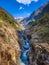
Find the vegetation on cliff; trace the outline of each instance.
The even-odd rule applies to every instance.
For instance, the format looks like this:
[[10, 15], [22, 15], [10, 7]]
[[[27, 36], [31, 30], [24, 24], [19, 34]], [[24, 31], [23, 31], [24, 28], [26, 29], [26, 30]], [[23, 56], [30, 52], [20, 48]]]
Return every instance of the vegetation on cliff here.
[[[41, 13], [40, 16], [38, 14], [38, 18], [35, 19], [28, 23], [29, 27], [28, 25], [29, 28], [28, 29], [29, 31], [27, 35], [29, 35], [31, 37], [29, 41], [30, 41], [31, 48], [29, 52], [28, 53], [29, 64], [32, 65], [49, 65], [49, 1], [48, 4], [46, 6], [44, 5], [46, 7], [40, 7], [44, 10], [41, 11], [42, 15]], [[26, 29], [26, 31], [27, 31], [27, 30]]]
[[18, 41], [18, 37], [17, 30], [21, 30], [19, 29], [21, 28], [19, 23], [16, 21], [14, 19], [9, 13], [4, 10], [5, 9], [0, 8], [0, 65], [18, 65], [19, 60], [20, 56], [20, 49]]
[[44, 42], [48, 42], [49, 44], [49, 13], [44, 13], [44, 15], [38, 19], [31, 21], [29, 24], [31, 23], [32, 24], [29, 29], [31, 30], [29, 31], [33, 32], [31, 33], [36, 32], [39, 37], [41, 37], [41, 38]]

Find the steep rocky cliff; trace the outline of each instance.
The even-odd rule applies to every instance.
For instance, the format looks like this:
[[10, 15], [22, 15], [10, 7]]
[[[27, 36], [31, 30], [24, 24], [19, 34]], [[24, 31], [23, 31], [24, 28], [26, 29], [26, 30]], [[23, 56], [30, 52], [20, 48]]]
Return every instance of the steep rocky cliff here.
[[17, 22], [18, 21], [15, 21], [13, 17], [7, 12], [3, 9], [1, 7], [0, 9], [0, 65], [19, 65], [20, 51], [21, 51], [19, 46], [18, 39], [19, 39], [18, 36], [17, 30], [20, 30], [21, 27], [20, 26]]
[[[31, 48], [32, 49], [28, 52], [28, 56], [29, 64], [32, 65], [49, 65], [49, 1], [47, 4], [46, 2], [46, 6], [44, 3], [43, 7], [40, 7], [41, 10], [42, 8], [42, 13], [41, 11], [42, 15], [41, 13], [42, 16], [38, 16], [37, 14], [37, 17], [40, 17], [36, 19], [29, 22], [28, 24], [28, 28], [26, 30], [26, 32], [25, 32], [30, 42]], [[38, 10], [37, 9], [37, 11], [38, 11]]]

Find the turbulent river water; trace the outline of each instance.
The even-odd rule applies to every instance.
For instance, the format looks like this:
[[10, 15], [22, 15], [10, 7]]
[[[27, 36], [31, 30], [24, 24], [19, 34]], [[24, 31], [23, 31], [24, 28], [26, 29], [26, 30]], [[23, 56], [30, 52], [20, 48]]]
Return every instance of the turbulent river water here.
[[20, 58], [23, 63], [20, 65], [29, 65], [28, 60], [27, 52], [30, 50], [30, 46], [29, 41], [26, 36], [25, 36], [23, 32], [20, 33], [24, 41], [24, 43], [25, 44], [21, 45], [21, 57]]

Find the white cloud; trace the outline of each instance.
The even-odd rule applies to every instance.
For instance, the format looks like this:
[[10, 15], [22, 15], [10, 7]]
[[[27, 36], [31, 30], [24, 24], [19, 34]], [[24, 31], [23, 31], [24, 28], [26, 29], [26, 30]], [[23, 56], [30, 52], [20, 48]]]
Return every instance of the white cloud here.
[[17, 19], [15, 16], [14, 19]]
[[14, 17], [14, 19], [18, 19], [19, 18], [23, 19], [23, 17]]
[[17, 17], [22, 19], [24, 18], [22, 17]]
[[21, 5], [19, 9], [21, 10], [24, 9]]
[[39, 0], [16, 0], [16, 1], [25, 5], [28, 4], [30, 4], [32, 1], [37, 2]]

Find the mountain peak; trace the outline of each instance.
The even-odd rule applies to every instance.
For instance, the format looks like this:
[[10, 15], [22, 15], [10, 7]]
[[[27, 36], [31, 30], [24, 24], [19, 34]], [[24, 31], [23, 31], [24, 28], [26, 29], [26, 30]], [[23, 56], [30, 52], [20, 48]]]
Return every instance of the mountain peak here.
[[23, 24], [27, 24], [25, 23], [28, 22], [29, 20], [29, 22], [34, 19], [36, 19], [40, 17], [45, 13], [49, 12], [49, 0], [48, 2], [44, 4], [39, 8], [35, 11], [27, 18], [26, 18], [20, 22], [22, 23], [23, 21]]
[[48, 2], [41, 6], [41, 7], [45, 7], [49, 5], [49, 0]]

